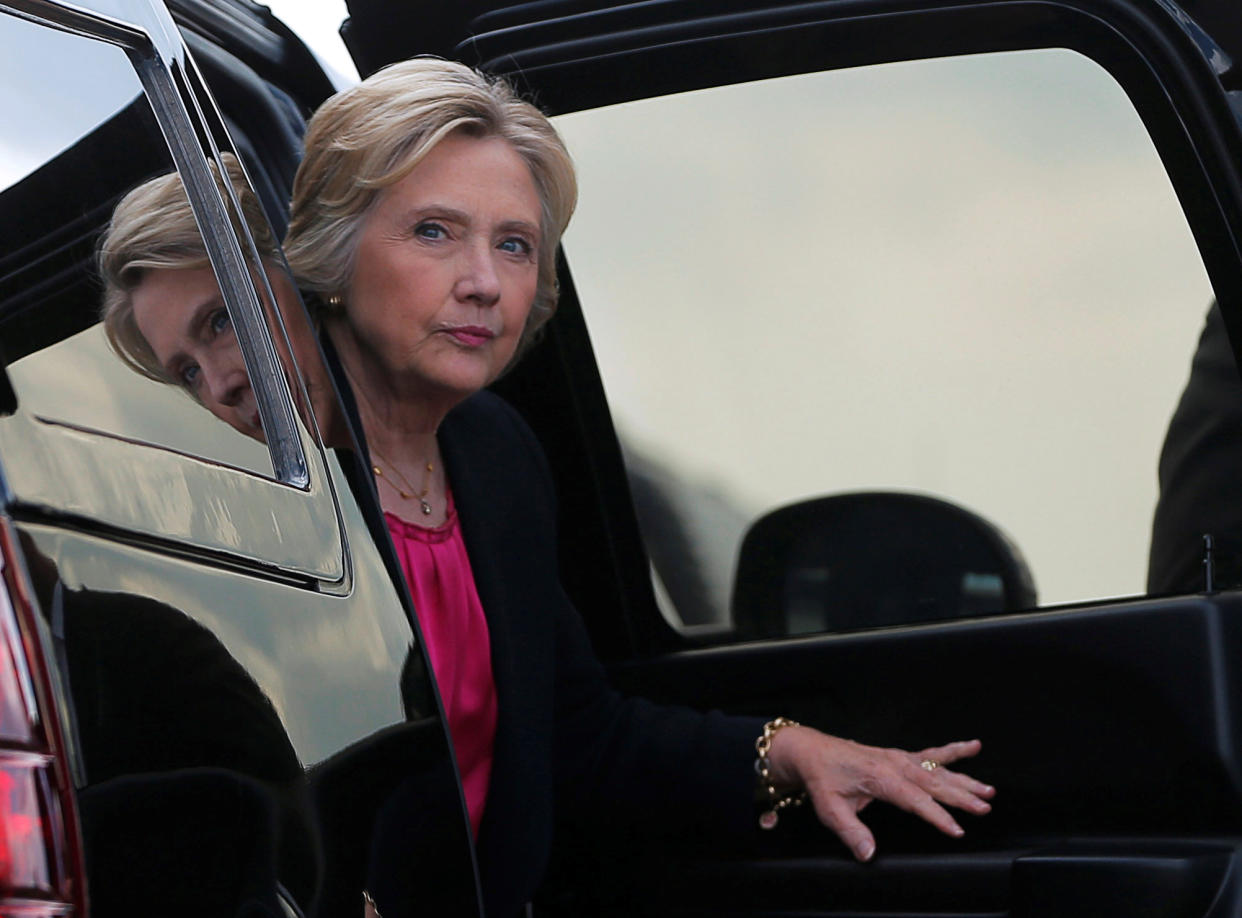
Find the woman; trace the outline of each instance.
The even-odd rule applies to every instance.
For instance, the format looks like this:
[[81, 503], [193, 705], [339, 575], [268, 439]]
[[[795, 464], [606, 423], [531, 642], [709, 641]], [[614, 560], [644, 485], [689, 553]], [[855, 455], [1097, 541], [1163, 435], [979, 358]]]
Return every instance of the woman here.
[[529, 900], [547, 863], [554, 809], [606, 824], [621, 819], [653, 829], [743, 836], [756, 825], [754, 751], [760, 740], [764, 825], [806, 792], [817, 814], [862, 861], [872, 858], [875, 843], [856, 813], [875, 797], [909, 810], [952, 836], [963, 832], [941, 804], [986, 814], [993, 788], [941, 767], [979, 752], [976, 740], [912, 753], [866, 747], [778, 719], [768, 722], [656, 706], [612, 693], [558, 581], [552, 488], [539, 446], [515, 412], [482, 389], [508, 367], [556, 307], [555, 251], [575, 204], [576, 184], [568, 153], [548, 120], [505, 87], [453, 62], [419, 59], [392, 66], [327, 101], [311, 120], [297, 177], [286, 253], [298, 283], [324, 303], [322, 322], [354, 391], [380, 498], [419, 615], [454, 741], [476, 843], [488, 915], [513, 915]]
[[[104, 289], [101, 316], [108, 343], [125, 364], [145, 377], [181, 388], [212, 413], [246, 436], [266, 441], [245, 363], [180, 175], [175, 172], [155, 177], [130, 191], [118, 204], [98, 249], [98, 266]], [[272, 334], [286, 367], [291, 349], [307, 383], [307, 394], [328, 445], [346, 442], [335, 407], [335, 397], [297, 295], [282, 265], [277, 241], [235, 155], [223, 153], [224, 168], [269, 281], [288, 336]], [[227, 190], [214, 163], [211, 169], [227, 201]], [[255, 276], [255, 286], [266, 301], [266, 286]], [[292, 386], [300, 402], [300, 387]]]

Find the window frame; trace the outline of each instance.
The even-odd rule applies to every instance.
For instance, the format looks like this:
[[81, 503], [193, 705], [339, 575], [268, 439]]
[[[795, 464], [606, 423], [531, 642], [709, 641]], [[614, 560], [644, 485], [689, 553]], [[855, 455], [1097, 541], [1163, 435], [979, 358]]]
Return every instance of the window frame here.
[[[518, 11], [486, 17], [457, 50], [467, 59], [512, 78], [554, 115], [585, 110], [632, 100], [752, 80], [872, 64], [990, 52], [1053, 47], [1077, 51], [1107, 71], [1130, 100], [1166, 168], [1231, 333], [1237, 360], [1242, 330], [1242, 136], [1223, 86], [1229, 63], [1197, 27], [1157, 0], [1005, 0], [948, 5], [929, 0], [897, 7], [883, 0], [731, 5], [727, 12], [704, 0], [679, 3], [657, 0], [641, 9], [591, 10], [566, 20], [550, 15], [517, 23]], [[567, 263], [562, 262], [562, 304], [544, 347], [498, 387], [526, 414], [546, 447], [561, 490], [562, 573], [603, 658], [613, 662], [737, 639], [731, 633], [679, 634], [658, 610], [611, 419]]]
[[[40, 0], [5, 0], [0, 10], [35, 24], [118, 47], [131, 62], [185, 184], [247, 364], [263, 424], [275, 475], [270, 478], [164, 447], [19, 412], [0, 421], [0, 456], [3, 460], [2, 496], [15, 519], [70, 518], [77, 527], [275, 578], [340, 590], [348, 589], [350, 568], [348, 548], [322, 446], [298, 419], [248, 264], [260, 263], [252, 238], [237, 239], [227, 215], [237, 201], [224, 201], [210, 171], [208, 155], [218, 162], [220, 153], [203, 110], [215, 111], [175, 24], [163, 6], [147, 5], [140, 22], [126, 22]], [[213, 512], [223, 502], [227, 513]]]

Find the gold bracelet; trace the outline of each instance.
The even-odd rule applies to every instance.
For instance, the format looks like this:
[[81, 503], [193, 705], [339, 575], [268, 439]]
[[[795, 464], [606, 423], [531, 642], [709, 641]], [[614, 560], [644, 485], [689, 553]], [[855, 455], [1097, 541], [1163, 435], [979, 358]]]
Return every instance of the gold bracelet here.
[[761, 828], [767, 830], [773, 829], [779, 821], [779, 812], [784, 809], [802, 805], [807, 797], [805, 790], [781, 795], [771, 780], [771, 765], [769, 756], [772, 740], [776, 733], [783, 728], [799, 726], [798, 722], [784, 717], [778, 717], [764, 724], [762, 734], [756, 739], [755, 746], [757, 754], [755, 765], [759, 783], [759, 793], [767, 807], [760, 815], [758, 821]]

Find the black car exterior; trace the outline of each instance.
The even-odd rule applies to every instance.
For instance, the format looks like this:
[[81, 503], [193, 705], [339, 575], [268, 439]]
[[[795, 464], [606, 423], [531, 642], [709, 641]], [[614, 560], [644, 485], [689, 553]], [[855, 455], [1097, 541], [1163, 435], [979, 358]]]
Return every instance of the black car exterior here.
[[[376, 874], [408, 876], [410, 911], [471, 915], [479, 910], [469, 838], [435, 694], [366, 475], [348, 448], [325, 449], [297, 389], [331, 371], [288, 365], [250, 240], [236, 236], [207, 163], [235, 150], [279, 233], [302, 120], [332, 88], [298, 42], [259, 7], [243, 3], [97, 3], [95, 14], [41, 0], [0, 0], [11, 113], [0, 116], [7, 154], [0, 189], [0, 344], [7, 372], [0, 428], [5, 604], [0, 611], [1, 787], [0, 914], [359, 915]], [[538, 909], [551, 914], [734, 915], [1242, 915], [1242, 752], [1239, 748], [1239, 594], [1210, 583], [1162, 596], [1122, 587], [1038, 602], [1048, 575], [1036, 554], [1027, 563], [992, 524], [947, 510], [973, 534], [949, 537], [944, 515], [907, 540], [922, 500], [837, 500], [755, 524], [736, 564], [739, 582], [712, 585], [711, 543], [686, 519], [716, 469], [645, 464], [627, 435], [624, 392], [640, 376], [727, 403], [725, 381], [646, 356], [607, 363], [609, 309], [593, 256], [613, 238], [566, 241], [560, 313], [537, 349], [497, 386], [541, 435], [559, 485], [564, 581], [620, 687], [664, 701], [791, 716], [866, 742], [914, 747], [978, 734], [986, 746], [975, 773], [1001, 789], [994, 814], [969, 824], [966, 844], [944, 841], [900, 814], [871, 812], [882, 852], [875, 865], [858, 865], [810, 819], [761, 841], [752, 852], [566, 845]], [[1237, 121], [1238, 69], [1187, 13], [1165, 0], [835, 0], [774, 4], [757, 0], [408, 5], [352, 0], [344, 37], [364, 73], [416, 53], [440, 53], [511, 77], [579, 138], [584, 117], [751, 83], [781, 92], [797, 78], [976, 60], [1019, 82], [1029, 59], [1059, 76], [1065, 50], [1099, 67], [1165, 171], [1208, 297], [1181, 304], [1195, 330], [1212, 297], [1233, 340], [1242, 342], [1242, 140]], [[140, 180], [175, 168], [183, 175], [261, 400], [266, 447], [238, 437], [186, 398], [138, 379], [100, 347], [91, 249], [117, 198]], [[1119, 307], [1091, 356], [1161, 335]], [[720, 293], [658, 299], [655, 314], [692, 313], [703, 324], [722, 311]], [[682, 138], [684, 177], [708, 173], [717, 134]], [[851, 324], [827, 306], [797, 334], [850, 341]], [[1031, 334], [1006, 298], [988, 307], [1002, 339]], [[607, 147], [637, 159], [656, 135], [614, 129]], [[810, 493], [894, 488], [884, 473], [855, 488], [826, 471]], [[1031, 452], [1047, 438], [1085, 465], [1086, 446], [1059, 429], [1020, 444]], [[780, 356], [737, 364], [748, 387], [777, 372]], [[1060, 539], [1105, 543], [1120, 536], [1062, 522]], [[726, 201], [767, 185], [726, 168]], [[1121, 404], [1128, 391], [1102, 371], [1091, 391]], [[654, 194], [642, 223], [671, 220], [672, 199]], [[916, 319], [867, 302], [896, 336]], [[1018, 367], [1012, 357], [968, 387], [984, 391]], [[621, 273], [655, 272], [664, 239]], [[934, 350], [959, 365], [967, 344], [949, 337]], [[778, 451], [811, 450], [806, 421]], [[941, 273], [959, 276], [984, 258], [969, 251]], [[903, 559], [947, 546], [929, 572]], [[777, 147], [817, 151], [793, 126]], [[1154, 480], [1156, 452], [1124, 456]], [[874, 381], [849, 394], [869, 415]], [[1185, 366], [1194, 347], [1191, 337], [1168, 347]], [[982, 509], [1007, 532], [1015, 523], [988, 504]], [[844, 292], [825, 283], [822, 300], [835, 309]], [[733, 347], [705, 336], [684, 351]], [[1083, 146], [1060, 144], [1049, 159], [1076, 157]], [[679, 272], [709, 285], [677, 250]], [[916, 172], [912, 154], [884, 182]], [[751, 255], [750, 271], [763, 277], [773, 262]], [[839, 586], [876, 558], [879, 572]], [[801, 102], [789, 124], [815, 123]], [[760, 422], [734, 401], [739, 426]], [[592, 187], [583, 155], [585, 219]], [[1000, 211], [1015, 189], [998, 180]], [[979, 505], [948, 487], [938, 497]]]

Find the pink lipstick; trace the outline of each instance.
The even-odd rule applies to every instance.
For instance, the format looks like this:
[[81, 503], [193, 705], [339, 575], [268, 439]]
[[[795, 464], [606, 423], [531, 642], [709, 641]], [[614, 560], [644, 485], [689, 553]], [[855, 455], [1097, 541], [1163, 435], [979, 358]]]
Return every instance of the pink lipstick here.
[[494, 337], [494, 333], [487, 328], [476, 326], [458, 326], [446, 330], [449, 335], [459, 343], [467, 347], [476, 348], [485, 344]]

